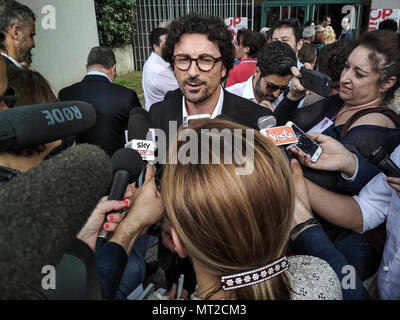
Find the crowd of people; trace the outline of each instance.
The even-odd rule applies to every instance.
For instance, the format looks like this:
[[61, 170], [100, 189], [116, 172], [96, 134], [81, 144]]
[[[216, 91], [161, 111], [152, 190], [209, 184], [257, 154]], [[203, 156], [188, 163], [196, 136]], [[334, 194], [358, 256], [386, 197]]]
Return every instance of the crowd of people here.
[[[93, 47], [87, 57], [87, 73], [84, 79], [61, 90], [56, 97], [45, 77], [31, 69], [36, 17], [30, 8], [13, 0], [0, 0], [0, 99], [0, 111], [5, 112], [21, 106], [69, 101], [83, 101], [92, 105], [97, 116], [95, 125], [89, 130], [61, 139], [19, 150], [0, 151], [0, 186], [5, 184], [76, 144], [87, 143], [99, 146], [111, 157], [127, 143], [125, 134], [132, 110], [145, 109], [150, 127], [162, 130], [167, 138], [166, 164], [148, 165], [143, 186], [128, 185], [122, 200], [101, 199], [76, 237], [89, 247], [96, 259], [97, 273], [102, 299], [126, 299], [149, 275], [151, 267], [144, 259], [148, 245], [158, 239], [158, 263], [166, 277], [166, 289], [153, 292], [147, 299], [162, 300], [176, 299], [211, 300], [227, 299], [338, 300], [400, 299], [400, 217], [400, 177], [387, 177], [359, 153], [358, 147], [366, 138], [373, 139], [400, 167], [400, 110], [398, 98], [400, 83], [400, 36], [392, 21], [384, 20], [378, 30], [365, 32], [354, 41], [349, 17], [342, 18], [342, 34], [337, 37], [326, 15], [318, 26], [311, 20], [302, 27], [297, 19], [286, 19], [260, 31], [241, 29], [234, 39], [221, 18], [193, 12], [152, 30], [149, 39], [153, 50], [143, 69], [144, 107], [134, 91], [115, 84], [116, 60], [113, 51], [106, 47]], [[323, 148], [318, 161], [311, 161], [311, 156], [292, 146], [284, 152], [260, 133], [260, 119], [274, 118], [278, 127], [292, 121]], [[302, 86], [300, 70], [303, 66], [331, 77], [330, 95], [324, 98]], [[188, 153], [186, 129], [194, 135], [199, 156], [205, 163], [171, 162], [171, 149], [182, 155]], [[110, 232], [112, 237], [100, 248], [96, 248], [96, 240], [101, 229]], [[251, 161], [253, 169], [249, 174], [238, 175], [236, 170]], [[217, 149], [205, 147], [203, 134], [206, 130], [208, 141], [220, 141]], [[177, 281], [180, 274], [185, 276], [183, 291], [177, 295]], [[226, 154], [241, 158], [239, 162], [225, 162]], [[233, 148], [233, 140], [241, 146], [239, 156]], [[157, 234], [148, 231], [157, 224], [161, 226]], [[342, 270], [354, 270], [348, 286], [348, 274]], [[172, 121], [179, 128], [178, 133], [171, 131]], [[161, 184], [156, 183], [157, 174], [161, 174]], [[242, 155], [250, 147], [251, 154]]]

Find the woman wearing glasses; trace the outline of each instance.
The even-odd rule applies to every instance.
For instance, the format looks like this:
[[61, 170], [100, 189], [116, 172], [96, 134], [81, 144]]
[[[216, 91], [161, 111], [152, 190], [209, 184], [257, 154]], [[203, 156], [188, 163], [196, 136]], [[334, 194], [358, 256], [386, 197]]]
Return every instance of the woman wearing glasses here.
[[[367, 137], [374, 139], [379, 145], [384, 145], [386, 151], [389, 155], [400, 142], [400, 120], [397, 114], [387, 107], [395, 91], [400, 85], [400, 57], [398, 53], [400, 48], [400, 38], [396, 33], [378, 30], [364, 33], [357, 46], [348, 57], [343, 71], [340, 78], [340, 90], [338, 95], [334, 95], [322, 100], [306, 108], [297, 110], [298, 101], [304, 97], [306, 91], [297, 78], [293, 80], [288, 95], [278, 106], [275, 112], [280, 114], [281, 119], [285, 118], [294, 122], [304, 131], [323, 133], [336, 139], [357, 155], [356, 147]], [[358, 194], [361, 188], [379, 172], [376, 168], [358, 156], [359, 166], [342, 173], [328, 153], [324, 155], [332, 160], [320, 165], [316, 162], [312, 169], [305, 168], [305, 176], [319, 185], [336, 192], [343, 193]], [[364, 236], [342, 229], [325, 225], [328, 234], [350, 263], [355, 266], [360, 277], [364, 279], [372, 275], [376, 270], [381, 258], [381, 253], [371, 246]], [[294, 75], [299, 78], [301, 74], [295, 69]]]

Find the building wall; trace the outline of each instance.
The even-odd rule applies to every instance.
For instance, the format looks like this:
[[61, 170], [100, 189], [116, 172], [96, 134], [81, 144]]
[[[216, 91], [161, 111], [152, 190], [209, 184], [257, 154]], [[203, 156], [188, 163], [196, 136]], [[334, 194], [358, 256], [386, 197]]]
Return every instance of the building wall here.
[[36, 36], [35, 38], [36, 46], [33, 50], [33, 58], [32, 69], [37, 70], [47, 78], [51, 84], [56, 94], [64, 87], [73, 83], [81, 80], [85, 74], [86, 59], [91, 48], [99, 45], [94, 3], [94, 0], [17, 0], [28, 6], [34, 11], [37, 16], [36, 25]]

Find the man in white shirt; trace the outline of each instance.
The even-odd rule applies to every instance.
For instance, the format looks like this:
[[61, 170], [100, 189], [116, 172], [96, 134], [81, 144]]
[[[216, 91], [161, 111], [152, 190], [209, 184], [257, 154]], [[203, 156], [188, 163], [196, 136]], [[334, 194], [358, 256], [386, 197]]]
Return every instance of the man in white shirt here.
[[[272, 33], [272, 42], [279, 41], [284, 42], [290, 45], [294, 51], [297, 58], [299, 52], [303, 45], [303, 41], [300, 23], [299, 23], [298, 19], [284, 19], [279, 21], [274, 25]], [[275, 101], [273, 105], [275, 108], [283, 98], [283, 92]], [[303, 64], [298, 58], [297, 61], [297, 69], [300, 70]], [[302, 107], [304, 100], [304, 98], [299, 104], [298, 108]]]
[[16, 1], [11, 0], [4, 2], [0, 8], [0, 30], [4, 36], [4, 41], [2, 38], [1, 45], [0, 54], [4, 57], [5, 61], [8, 65], [14, 65], [19, 68], [23, 68], [20, 63], [26, 61], [30, 62], [32, 56], [31, 51], [35, 46], [34, 36], [36, 32], [35, 27], [35, 23], [36, 17], [32, 10], [26, 6], [21, 4]]
[[168, 34], [168, 30], [163, 28], [155, 28], [150, 35], [150, 42], [153, 51], [144, 65], [143, 70], [142, 85], [144, 92], [146, 110], [148, 111], [153, 104], [164, 100], [165, 95], [168, 91], [172, 91], [178, 88], [178, 85], [172, 69], [169, 63], [162, 59], [161, 55]]
[[236, 84], [226, 89], [228, 91], [268, 108], [272, 111], [274, 110], [273, 104], [278, 97], [288, 86], [292, 78], [291, 67], [296, 66], [297, 58], [293, 50], [287, 43], [276, 41], [264, 46], [260, 52], [258, 58], [257, 66], [254, 74], [247, 81]]

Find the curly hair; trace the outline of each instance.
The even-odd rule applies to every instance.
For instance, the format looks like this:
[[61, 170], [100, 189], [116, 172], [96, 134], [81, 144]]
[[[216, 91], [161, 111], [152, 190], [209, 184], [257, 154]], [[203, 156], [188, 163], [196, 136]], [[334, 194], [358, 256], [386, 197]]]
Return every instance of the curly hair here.
[[257, 58], [257, 56], [260, 50], [266, 41], [262, 38], [260, 33], [252, 30], [246, 29], [241, 29], [237, 32], [237, 36], [236, 38], [238, 42], [239, 43], [244, 47], [249, 47], [249, 52], [248, 56], [251, 58]]
[[262, 78], [263, 76], [274, 74], [282, 76], [286, 76], [291, 75], [291, 67], [297, 65], [297, 58], [295, 53], [291, 47], [286, 43], [276, 41], [271, 43], [264, 46], [259, 53], [258, 57], [257, 66], [260, 69]]
[[165, 46], [162, 53], [163, 59], [171, 64], [172, 68], [174, 68], [173, 61], [175, 45], [179, 42], [182, 35], [187, 33], [190, 34], [206, 34], [210, 41], [217, 44], [221, 53], [223, 65], [224, 65], [227, 71], [226, 76], [220, 80], [222, 82], [227, 78], [229, 70], [233, 68], [235, 53], [235, 49], [232, 40], [232, 33], [227, 28], [223, 20], [215, 16], [205, 15], [194, 13], [189, 14], [172, 22], [170, 28]]
[[339, 81], [347, 59], [350, 54], [357, 45], [357, 42], [353, 40], [341, 40], [327, 45], [322, 48], [318, 58], [318, 71], [330, 76], [333, 82]]

